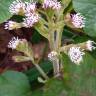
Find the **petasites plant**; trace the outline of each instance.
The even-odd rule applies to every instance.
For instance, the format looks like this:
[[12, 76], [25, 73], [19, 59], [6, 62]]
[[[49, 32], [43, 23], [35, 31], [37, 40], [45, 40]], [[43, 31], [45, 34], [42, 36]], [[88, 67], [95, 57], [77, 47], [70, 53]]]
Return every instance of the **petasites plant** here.
[[[76, 44], [71, 44], [67, 45], [61, 44], [62, 34], [63, 31], [66, 25], [74, 29], [79, 30], [84, 29], [82, 28], [86, 27], [86, 19], [82, 14], [82, 13], [75, 12], [71, 13], [71, 11], [66, 9], [71, 2], [72, 4], [71, 0], [65, 1], [67, 0], [56, 1], [58, 0], [43, 0], [35, 2], [25, 2], [20, 0], [16, 0], [11, 4], [9, 8], [9, 12], [13, 15], [19, 15], [23, 16], [22, 22], [19, 22], [19, 23], [15, 21], [9, 20], [5, 23], [5, 29], [11, 30], [20, 28], [24, 27], [28, 28], [33, 27], [43, 36], [49, 41], [50, 49], [51, 50], [49, 54], [48, 53], [48, 58], [53, 64], [54, 76], [57, 77], [62, 75], [63, 62], [62, 61], [61, 54], [62, 52], [69, 56], [70, 60], [74, 63], [78, 65], [80, 65], [81, 62], [83, 62], [83, 56], [85, 55], [85, 51], [91, 51], [95, 49], [96, 47], [93, 45], [96, 45], [96, 44], [94, 41], [88, 40], [88, 41]], [[44, 78], [47, 80], [49, 79], [47, 75], [45, 73], [35, 61], [34, 59], [34, 55], [32, 51], [32, 49], [29, 43], [24, 39], [20, 39], [17, 37], [13, 37], [11, 41], [9, 42], [8, 47], [19, 51], [24, 53], [24, 56], [14, 56], [13, 59], [17, 62], [19, 62], [31, 60], [32, 62]], [[77, 0], [73, 1], [75, 2]], [[64, 11], [67, 10], [66, 12]]]

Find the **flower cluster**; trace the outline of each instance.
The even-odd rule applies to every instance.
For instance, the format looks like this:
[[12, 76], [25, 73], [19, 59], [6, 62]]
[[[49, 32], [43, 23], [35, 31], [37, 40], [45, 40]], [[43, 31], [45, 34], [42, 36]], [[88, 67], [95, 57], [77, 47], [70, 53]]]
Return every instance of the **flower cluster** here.
[[71, 47], [69, 50], [68, 54], [72, 62], [79, 65], [82, 60], [83, 62], [83, 55], [86, 54], [82, 51], [84, 50], [80, 50], [80, 47]]
[[60, 1], [59, 3], [57, 0], [44, 0], [43, 7], [44, 8], [51, 8], [57, 10], [59, 10], [61, 7]]
[[13, 37], [8, 44], [8, 48], [16, 49], [16, 48], [21, 40], [22, 39], [18, 39], [18, 37], [16, 38], [17, 37]]
[[14, 21], [8, 21], [5, 25], [5, 29], [11, 30], [19, 28], [21, 28], [21, 24]]
[[93, 45], [96, 45], [96, 43], [93, 41], [89, 40], [86, 42], [86, 46], [87, 50], [91, 51], [95, 49], [96, 49], [96, 47]]
[[75, 14], [70, 15], [72, 16], [72, 24], [77, 28], [81, 28], [85, 27], [85, 18], [79, 13]]
[[27, 2], [26, 3], [26, 7], [25, 10], [26, 8], [26, 13], [30, 13], [31, 11], [31, 13], [35, 11], [36, 9], [36, 2], [29, 2], [31, 3]]
[[21, 16], [22, 12], [24, 14], [25, 13], [25, 9], [26, 7], [25, 3], [20, 0], [15, 0], [17, 1], [12, 1], [14, 2], [10, 5], [9, 10], [11, 14], [16, 14], [16, 15], [20, 14]]
[[21, 25], [20, 27], [20, 23], [17, 23], [13, 21], [8, 21], [5, 25], [5, 29], [11, 30], [23, 27], [32, 27], [35, 23], [39, 21], [40, 17], [39, 18], [39, 14], [36, 13], [36, 3], [34, 2], [24, 2], [20, 0], [17, 0], [15, 1], [10, 5], [9, 10], [11, 13], [11, 14], [16, 15], [22, 15], [26, 17], [24, 18], [22, 24], [21, 22], [22, 27]]
[[24, 27], [28, 28], [26, 27], [32, 27], [37, 21], [38, 23], [39, 18], [40, 18], [38, 14], [36, 13], [32, 13], [31, 16], [26, 16], [28, 17], [24, 18], [24, 22], [22, 23]]
[[57, 52], [53, 51], [49, 53], [48, 56], [49, 60], [53, 61], [54, 60], [55, 60], [57, 56]]

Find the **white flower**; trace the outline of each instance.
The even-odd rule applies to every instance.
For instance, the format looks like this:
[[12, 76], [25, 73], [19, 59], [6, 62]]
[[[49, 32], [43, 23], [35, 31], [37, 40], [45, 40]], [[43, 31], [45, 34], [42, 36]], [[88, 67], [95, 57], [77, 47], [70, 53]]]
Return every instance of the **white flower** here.
[[20, 14], [18, 15], [23, 14], [25, 13], [25, 9], [26, 7], [25, 3], [20, 0], [15, 0], [17, 1], [12, 1], [14, 2], [10, 5], [9, 10], [11, 14], [15, 14], [17, 15]]
[[95, 49], [96, 49], [96, 47], [93, 45], [96, 45], [96, 43], [93, 41], [89, 40], [86, 42], [86, 46], [89, 51], [91, 51]]
[[11, 30], [21, 28], [21, 24], [14, 21], [7, 21], [9, 22], [5, 23], [5, 29]]
[[79, 65], [82, 60], [83, 62], [83, 57], [81, 57], [85, 54], [81, 49], [80, 51], [80, 47], [71, 47], [69, 50], [68, 54], [72, 62], [74, 62], [74, 63]]
[[26, 2], [26, 13], [30, 13], [31, 11], [31, 13], [35, 11], [36, 9], [36, 3], [30, 3]]
[[85, 18], [79, 13], [75, 14], [70, 15], [72, 16], [72, 24], [77, 28], [81, 28], [85, 27]]
[[34, 13], [30, 14], [28, 16], [28, 13], [26, 18], [24, 18], [23, 25], [25, 27], [31, 27], [37, 22], [38, 22], [40, 17], [39, 16], [37, 13]]
[[48, 56], [49, 60], [53, 61], [54, 60], [55, 60], [57, 56], [57, 52], [53, 51], [49, 53]]
[[14, 36], [8, 44], [8, 48], [16, 49], [16, 48], [21, 40], [20, 38], [19, 40], [17, 36], [17, 38], [15, 37]]
[[50, 8], [58, 10], [62, 7], [61, 6], [60, 2], [59, 2], [56, 0], [44, 0], [43, 7], [44, 8]]

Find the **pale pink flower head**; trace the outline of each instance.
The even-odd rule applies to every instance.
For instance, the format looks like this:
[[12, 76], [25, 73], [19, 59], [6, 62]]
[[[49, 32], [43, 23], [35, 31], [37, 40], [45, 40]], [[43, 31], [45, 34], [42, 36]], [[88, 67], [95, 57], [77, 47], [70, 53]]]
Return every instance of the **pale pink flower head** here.
[[61, 7], [61, 3], [56, 0], [44, 0], [43, 4], [43, 8], [47, 9], [45, 8], [51, 8], [57, 10], [59, 10]]
[[16, 48], [21, 40], [22, 39], [18, 39], [18, 37], [16, 38], [17, 37], [13, 37], [9, 42], [8, 44], [8, 48], [16, 49]]
[[79, 65], [83, 60], [83, 55], [86, 54], [82, 51], [84, 50], [80, 50], [80, 47], [71, 47], [69, 50], [68, 55], [71, 61], [76, 64]]
[[29, 28], [27, 27], [32, 27], [34, 24], [38, 22], [40, 18], [39, 15], [40, 14], [34, 13], [28, 15], [27, 13], [28, 16], [25, 18], [24, 19], [24, 20], [22, 24], [24, 25], [22, 26]]
[[14, 2], [10, 5], [9, 10], [11, 14], [21, 15], [25, 13], [25, 9], [26, 7], [25, 3], [20, 0], [15, 0], [17, 1], [12, 1]]
[[96, 47], [93, 45], [96, 45], [96, 43], [94, 41], [88, 40], [86, 43], [87, 50], [91, 51], [95, 49], [96, 49]]
[[50, 60], [52, 61], [56, 59], [57, 55], [58, 55], [56, 51], [51, 51], [48, 55], [49, 60]]
[[85, 19], [83, 15], [80, 14], [82, 13], [76, 13], [78, 14], [74, 14], [70, 15], [72, 16], [71, 20], [72, 18], [72, 24], [77, 28], [81, 28], [85, 27]]
[[26, 5], [26, 13], [31, 13], [35, 11], [36, 9], [36, 2], [29, 2], [31, 3], [27, 2], [25, 3]]

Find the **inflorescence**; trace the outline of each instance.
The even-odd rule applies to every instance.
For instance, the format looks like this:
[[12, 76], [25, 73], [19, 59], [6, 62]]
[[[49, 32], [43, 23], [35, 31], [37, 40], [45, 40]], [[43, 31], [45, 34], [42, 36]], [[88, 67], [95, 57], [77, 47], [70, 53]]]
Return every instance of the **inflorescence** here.
[[69, 50], [68, 54], [71, 61], [76, 64], [79, 65], [83, 60], [83, 55], [86, 53], [82, 52], [84, 51], [79, 48], [81, 47], [71, 47]]
[[48, 55], [49, 60], [51, 61], [56, 60], [57, 55], [58, 55], [56, 51], [51, 51]]
[[45, 8], [51, 8], [57, 10], [59, 10], [61, 7], [61, 3], [56, 0], [44, 0], [43, 7], [43, 8], [47, 9]]
[[16, 49], [16, 48], [21, 40], [22, 39], [18, 39], [18, 37], [16, 38], [17, 37], [13, 37], [9, 42], [8, 44], [8, 48]]
[[[22, 26], [19, 27], [20, 28], [23, 27], [28, 27], [26, 28], [30, 27], [34, 26], [33, 25], [39, 21], [40, 17], [38, 13], [36, 11], [37, 5], [36, 7], [36, 2], [24, 2], [21, 0], [17, 0], [15, 1], [10, 5], [9, 10], [11, 14], [16, 15], [21, 15], [26, 17], [24, 18], [22, 24], [21, 22]], [[59, 3], [57, 0], [44, 0], [42, 7], [42, 8], [46, 9], [44, 8], [51, 8], [55, 10], [59, 10], [61, 7], [60, 1]], [[13, 26], [15, 25], [11, 25], [15, 23], [16, 22], [9, 21], [9, 22], [5, 24], [5, 29], [11, 30], [16, 29], [18, 28], [16, 25], [17, 28], [11, 27], [13, 28], [7, 27], [9, 26]]]
[[96, 43], [93, 41], [89, 40], [86, 42], [86, 46], [87, 50], [91, 51], [95, 49], [96, 49], [96, 47], [93, 45], [96, 45]]
[[77, 28], [81, 28], [85, 27], [85, 19], [83, 15], [80, 14], [82, 13], [78, 13], [74, 14], [71, 14], [72, 19], [71, 17], [72, 20], [72, 24]]

